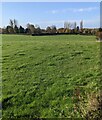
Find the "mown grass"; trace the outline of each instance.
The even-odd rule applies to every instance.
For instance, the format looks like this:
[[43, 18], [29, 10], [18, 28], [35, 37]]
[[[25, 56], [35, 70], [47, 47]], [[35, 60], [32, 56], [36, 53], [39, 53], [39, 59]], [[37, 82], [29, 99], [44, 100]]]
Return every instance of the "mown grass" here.
[[66, 118], [64, 117], [71, 118], [77, 118], [86, 117], [90, 111], [96, 111], [97, 107], [95, 105], [99, 104], [92, 105], [93, 109], [91, 109], [90, 101], [91, 101], [89, 96], [93, 94], [97, 97], [101, 86], [100, 81], [100, 73], [99, 69], [100, 61], [99, 53], [100, 49], [100, 43], [96, 42], [95, 36], [87, 36], [73, 35], [51, 36], [34, 36], [12, 35], [3, 35], [3, 40], [2, 55], [3, 60], [2, 63], [2, 72], [3, 78], [2, 82], [3, 88], [3, 96], [2, 100], [3, 106], [3, 118], [12, 117], [16, 118], [21, 117], [30, 118], [28, 117], [37, 118]]

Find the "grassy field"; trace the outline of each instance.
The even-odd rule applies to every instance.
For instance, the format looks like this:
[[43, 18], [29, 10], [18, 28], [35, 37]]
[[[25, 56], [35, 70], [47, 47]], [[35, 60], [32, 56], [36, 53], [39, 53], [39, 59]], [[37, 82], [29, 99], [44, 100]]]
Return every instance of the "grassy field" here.
[[[96, 113], [98, 102], [97, 100], [98, 92], [101, 86], [100, 81], [100, 73], [99, 69], [100, 59], [99, 55], [100, 47], [100, 43], [96, 41], [95, 36], [68, 35], [52, 36], [40, 36], [6, 35], [2, 35], [3, 40], [2, 55], [3, 59], [2, 64], [2, 72], [3, 78], [2, 82], [3, 86], [3, 92], [2, 90], [3, 96], [2, 100], [3, 106], [3, 118], [12, 117], [21, 117], [30, 118], [28, 117], [37, 118], [66, 118], [64, 117], [71, 118], [78, 118], [90, 116], [90, 110], [92, 115], [94, 111]], [[95, 116], [98, 114], [93, 115]]]

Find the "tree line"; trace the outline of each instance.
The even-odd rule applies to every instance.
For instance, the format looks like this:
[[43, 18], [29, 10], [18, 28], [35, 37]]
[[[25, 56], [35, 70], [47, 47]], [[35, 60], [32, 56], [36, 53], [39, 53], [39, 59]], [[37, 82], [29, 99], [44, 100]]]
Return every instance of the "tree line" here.
[[64, 22], [64, 27], [60, 28], [57, 28], [55, 25], [49, 26], [48, 25], [46, 29], [41, 29], [39, 25], [35, 25], [31, 24], [28, 23], [25, 29], [23, 26], [22, 28], [21, 24], [18, 28], [18, 24], [17, 20], [13, 19], [15, 20], [12, 20], [10, 19], [9, 25], [4, 28], [0, 28], [0, 33], [5, 34], [21, 34], [36, 35], [48, 35], [52, 34], [50, 35], [61, 34], [80, 34], [91, 35], [95, 35], [98, 30], [99, 29], [95, 29], [83, 28], [83, 21], [80, 22], [80, 27], [79, 25], [78, 27], [76, 22], [72, 23], [68, 22]]

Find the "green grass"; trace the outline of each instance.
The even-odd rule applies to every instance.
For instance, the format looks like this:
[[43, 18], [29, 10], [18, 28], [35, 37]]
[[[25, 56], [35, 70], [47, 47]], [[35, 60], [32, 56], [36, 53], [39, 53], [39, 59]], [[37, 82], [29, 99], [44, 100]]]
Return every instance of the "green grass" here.
[[[100, 76], [99, 66], [100, 62], [99, 55], [100, 47], [100, 43], [96, 42], [95, 36], [83, 36], [77, 35], [43, 36], [39, 36], [7, 35], [3, 35], [2, 38], [3, 38], [2, 57], [3, 58], [2, 65], [2, 72], [3, 78], [2, 82], [3, 86], [3, 96], [2, 100], [3, 106], [3, 118], [10, 117], [27, 117], [38, 118], [36, 117], [44, 118], [48, 118], [67, 117], [72, 118], [72, 117], [76, 118], [85, 117], [87, 113], [88, 108], [85, 106], [88, 100], [87, 94], [88, 96], [92, 93], [98, 94], [98, 90], [99, 90], [101, 86], [99, 82]], [[77, 92], [79, 90], [79, 95], [82, 99], [77, 98]], [[81, 105], [85, 109], [83, 110], [81, 109]], [[78, 105], [78, 108], [75, 106]]]

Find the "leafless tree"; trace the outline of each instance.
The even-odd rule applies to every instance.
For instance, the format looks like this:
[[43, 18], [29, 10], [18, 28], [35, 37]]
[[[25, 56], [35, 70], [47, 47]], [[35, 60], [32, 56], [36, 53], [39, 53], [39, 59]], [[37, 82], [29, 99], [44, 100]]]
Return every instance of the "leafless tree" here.
[[77, 27], [77, 23], [75, 22], [74, 22], [74, 26], [73, 24], [75, 31]]
[[17, 26], [18, 26], [17, 20], [15, 18], [14, 20], [14, 27]]
[[68, 22], [64, 22], [64, 28], [67, 29], [65, 28], [70, 29], [71, 29], [73, 25], [72, 23]]
[[80, 28], [82, 31], [83, 27], [83, 21], [81, 21], [80, 24]]
[[10, 19], [10, 25], [13, 29], [13, 20]]

